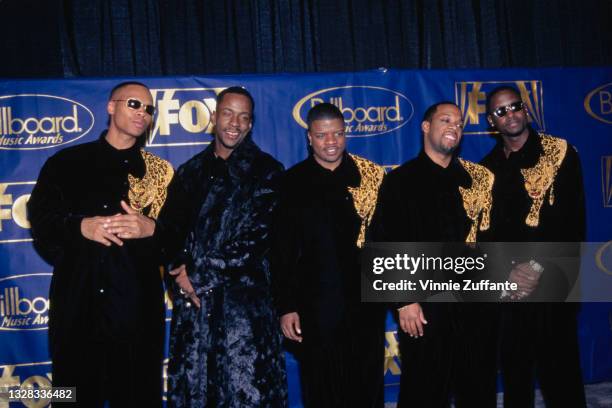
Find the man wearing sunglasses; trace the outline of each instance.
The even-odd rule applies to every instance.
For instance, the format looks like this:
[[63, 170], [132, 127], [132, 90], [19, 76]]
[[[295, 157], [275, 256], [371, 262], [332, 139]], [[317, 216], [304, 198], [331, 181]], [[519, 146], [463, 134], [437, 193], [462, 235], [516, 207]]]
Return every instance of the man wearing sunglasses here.
[[166, 197], [166, 189], [174, 171], [169, 163], [141, 149], [146, 134], [152, 123], [154, 111], [151, 93], [145, 85], [135, 82], [124, 82], [112, 89], [106, 108], [109, 116], [108, 127], [96, 141], [67, 148], [49, 158], [43, 167], [28, 203], [28, 212], [35, 244], [42, 254], [54, 267], [50, 293], [49, 333], [53, 386], [76, 387], [77, 403], [69, 406], [100, 407], [108, 400], [111, 406], [161, 407], [164, 312], [164, 293], [158, 265], [151, 255], [152, 248], [150, 240], [138, 239], [150, 234]]
[[[536, 132], [529, 124], [529, 114], [518, 90], [512, 87], [503, 86], [492, 91], [487, 98], [487, 116], [490, 126], [499, 133], [498, 143], [481, 162], [495, 174], [491, 226], [486, 240], [503, 242], [580, 242], [585, 240], [585, 215], [583, 186], [579, 159], [576, 150], [564, 140]], [[549, 300], [546, 294], [555, 288], [564, 288], [564, 294], [559, 300], [565, 299], [576, 271], [563, 271], [557, 264], [528, 258], [506, 260], [509, 280], [518, 284], [518, 290], [508, 296], [512, 303], [502, 305], [501, 332], [501, 359], [504, 382], [504, 407], [534, 407], [534, 385], [536, 376], [548, 406], [585, 407], [585, 399], [580, 370], [577, 336], [576, 305], [568, 303], [525, 303], [530, 301]]]

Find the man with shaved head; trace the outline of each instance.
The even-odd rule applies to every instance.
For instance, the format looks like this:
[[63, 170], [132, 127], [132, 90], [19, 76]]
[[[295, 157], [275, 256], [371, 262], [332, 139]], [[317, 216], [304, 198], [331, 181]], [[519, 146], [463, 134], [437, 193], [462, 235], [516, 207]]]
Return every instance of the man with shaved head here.
[[[141, 238], [151, 233], [157, 216], [166, 199], [166, 187], [172, 178], [173, 170], [169, 163], [141, 149], [145, 136], [153, 121], [154, 109], [151, 93], [145, 85], [135, 82], [124, 82], [112, 89], [107, 105], [108, 127], [96, 141], [67, 148], [50, 157], [43, 167], [28, 204], [28, 212], [35, 244], [41, 253], [54, 267], [50, 293], [49, 336], [52, 361], [52, 382], [55, 387], [76, 387], [77, 403], [69, 406], [102, 407], [107, 400], [111, 406], [161, 406], [164, 311], [163, 287], [158, 267], [150, 255], [151, 242]], [[111, 222], [120, 223], [120, 229], [110, 229]]]
[[[456, 154], [463, 136], [463, 114], [454, 102], [444, 101], [432, 105], [425, 111], [421, 125], [423, 148], [417, 157], [405, 163], [388, 174], [382, 186], [373, 225], [375, 241], [383, 242], [464, 242], [473, 243], [481, 240], [482, 231], [487, 229], [493, 175], [483, 166], [458, 158]], [[402, 361], [398, 407], [448, 407], [452, 398], [456, 407], [496, 407], [495, 368], [495, 305], [464, 303], [422, 303], [397, 304], [399, 347]]]
[[375, 408], [382, 407], [384, 398], [384, 335], [385, 309], [376, 304], [361, 304], [359, 285], [360, 256], [368, 226], [375, 208], [378, 191], [384, 175], [383, 168], [368, 160], [346, 151], [345, 120], [338, 106], [328, 103], [320, 103], [311, 108], [307, 116], [307, 137], [310, 156], [287, 171], [281, 187], [281, 200], [273, 248], [276, 293], [275, 298], [280, 316], [280, 326], [286, 338], [293, 341], [300, 364], [303, 402], [306, 408], [331, 407], [352, 407]]
[[[490, 240], [502, 242], [558, 242], [580, 243], [586, 239], [585, 200], [580, 160], [576, 149], [565, 140], [537, 131], [531, 127], [526, 95], [521, 94], [516, 87], [500, 86], [487, 95], [487, 123], [498, 133], [497, 144], [481, 162], [495, 175], [491, 227], [487, 234]], [[541, 257], [525, 255], [508, 259], [501, 271], [508, 275], [508, 280], [518, 285], [518, 290], [511, 294], [508, 304], [501, 305], [500, 359], [503, 378], [505, 407], [533, 407], [535, 403], [535, 384], [537, 379], [547, 406], [586, 407], [580, 364], [577, 321], [579, 303], [562, 303], [576, 282], [578, 270]], [[579, 248], [579, 243], [569, 247]]]

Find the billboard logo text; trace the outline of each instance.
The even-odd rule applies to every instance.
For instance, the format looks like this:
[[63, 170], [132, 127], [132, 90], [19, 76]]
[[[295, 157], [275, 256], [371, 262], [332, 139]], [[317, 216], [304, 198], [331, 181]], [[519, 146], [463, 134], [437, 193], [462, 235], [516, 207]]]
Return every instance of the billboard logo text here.
[[297, 102], [293, 109], [293, 118], [302, 128], [307, 128], [305, 120], [308, 111], [317, 104], [328, 102], [338, 107], [344, 116], [346, 137], [368, 137], [387, 133], [398, 129], [405, 125], [412, 117], [414, 110], [412, 102], [404, 95], [396, 91], [386, 88], [370, 86], [342, 86], [324, 89], [308, 94]]
[[46, 294], [49, 288], [51, 273], [36, 273], [32, 274], [16, 275], [0, 278], [0, 331], [43, 330], [47, 328], [49, 306], [49, 300]]
[[64, 145], [83, 137], [92, 129], [94, 122], [93, 113], [84, 105], [76, 101], [59, 96], [31, 94], [0, 96], [0, 149], [9, 150], [32, 150], [50, 148]]

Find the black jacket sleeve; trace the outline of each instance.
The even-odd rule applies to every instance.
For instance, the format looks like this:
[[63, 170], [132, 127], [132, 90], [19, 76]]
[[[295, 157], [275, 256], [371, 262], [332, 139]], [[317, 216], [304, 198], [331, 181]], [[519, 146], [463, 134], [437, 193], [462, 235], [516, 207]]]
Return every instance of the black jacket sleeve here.
[[299, 221], [301, 219], [298, 208], [292, 201], [291, 187], [286, 180], [282, 180], [279, 207], [273, 227], [272, 244], [272, 272], [274, 299], [279, 315], [298, 311], [300, 260], [302, 253], [302, 246]]
[[57, 157], [53, 155], [44, 165], [39, 175], [38, 179], [27, 204], [28, 218], [31, 224], [31, 231], [35, 247], [48, 262], [55, 265], [64, 252], [84, 239], [81, 233], [80, 224], [85, 215], [73, 213], [61, 183], [63, 175]]

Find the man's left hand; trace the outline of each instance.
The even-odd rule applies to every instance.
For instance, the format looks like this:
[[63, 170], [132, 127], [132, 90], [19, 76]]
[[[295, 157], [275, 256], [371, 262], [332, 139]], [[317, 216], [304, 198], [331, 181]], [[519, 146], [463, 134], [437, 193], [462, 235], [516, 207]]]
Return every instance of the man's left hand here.
[[511, 295], [511, 300], [518, 300], [530, 296], [537, 287], [541, 273], [536, 272], [530, 265], [529, 263], [522, 263], [517, 265], [516, 265], [510, 274], [509, 281], [518, 284], [518, 290]]
[[146, 238], [152, 236], [155, 230], [155, 221], [152, 219], [141, 214], [129, 206], [126, 202], [122, 200], [121, 205], [126, 214], [118, 214], [112, 217], [110, 223], [104, 225], [104, 227], [108, 232], [113, 234], [122, 239], [129, 239]]

